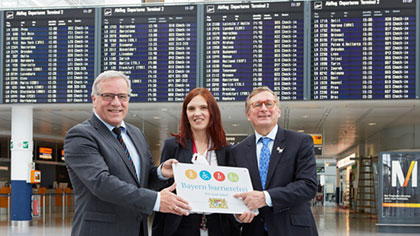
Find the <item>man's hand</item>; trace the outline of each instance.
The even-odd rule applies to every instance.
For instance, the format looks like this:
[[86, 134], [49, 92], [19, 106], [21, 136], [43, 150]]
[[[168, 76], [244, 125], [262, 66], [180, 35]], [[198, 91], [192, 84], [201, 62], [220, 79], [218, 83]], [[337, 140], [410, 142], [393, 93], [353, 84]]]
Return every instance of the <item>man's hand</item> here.
[[240, 214], [235, 214], [235, 218], [242, 223], [250, 223], [256, 215], [255, 213], [249, 212], [245, 212], [243, 213], [239, 215]]
[[237, 194], [234, 195], [235, 198], [242, 198], [242, 199], [249, 210], [253, 210], [258, 209], [262, 207], [266, 206], [265, 194], [261, 191], [253, 191], [249, 192]]
[[179, 162], [175, 159], [167, 159], [161, 166], [161, 172], [164, 177], [169, 178], [173, 178], [173, 173], [172, 164], [175, 164]]
[[164, 189], [160, 192], [161, 199], [160, 200], [160, 205], [159, 212], [170, 213], [178, 215], [189, 215], [189, 210], [191, 210], [191, 207], [190, 207], [188, 202], [180, 197], [173, 193], [176, 187], [176, 182], [169, 187]]

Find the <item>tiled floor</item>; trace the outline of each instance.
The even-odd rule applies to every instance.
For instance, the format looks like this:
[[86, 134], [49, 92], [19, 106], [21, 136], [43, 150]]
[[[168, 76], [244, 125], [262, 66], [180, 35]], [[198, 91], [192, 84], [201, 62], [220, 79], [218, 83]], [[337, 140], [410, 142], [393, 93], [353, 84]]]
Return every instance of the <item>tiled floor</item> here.
[[[315, 206], [313, 209], [314, 216], [318, 227], [319, 235], [323, 236], [398, 236], [402, 235], [401, 233], [379, 233], [376, 225], [376, 219], [372, 219], [366, 216], [352, 213], [344, 209], [339, 209], [333, 206]], [[60, 213], [54, 213], [50, 216], [46, 216], [45, 225], [43, 222], [42, 218], [34, 218], [30, 227], [25, 230], [17, 231], [16, 228], [9, 226], [6, 215], [0, 216], [0, 236], [24, 236], [28, 235], [37, 236], [65, 236], [70, 235], [71, 227], [71, 213], [67, 213], [64, 221], [62, 218], [62, 214]], [[402, 234], [405, 236], [409, 236], [420, 235], [420, 232], [416, 234]]]

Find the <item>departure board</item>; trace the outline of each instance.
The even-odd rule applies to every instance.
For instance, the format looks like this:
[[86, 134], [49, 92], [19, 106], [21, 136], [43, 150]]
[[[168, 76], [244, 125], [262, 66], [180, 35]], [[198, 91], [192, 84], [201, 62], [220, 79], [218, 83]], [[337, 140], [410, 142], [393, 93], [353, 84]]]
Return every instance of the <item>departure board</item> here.
[[130, 102], [162, 102], [183, 101], [187, 93], [196, 86], [197, 24], [197, 9], [195, 5], [176, 5], [170, 6], [119, 7], [103, 9], [102, 18], [103, 27], [102, 32], [103, 37], [102, 52], [102, 70], [120, 70], [130, 77], [132, 84], [132, 95]]
[[303, 100], [303, 50], [304, 36], [303, 29], [304, 25], [303, 18], [303, 2], [257, 2], [255, 3], [215, 4], [208, 4], [204, 6], [205, 18], [205, 43], [204, 55], [205, 61], [204, 84], [213, 94], [218, 101], [243, 101], [254, 87], [268, 86], [279, 95], [281, 100]]
[[416, 10], [415, 1], [407, 0], [376, 0], [372, 1], [354, 0], [344, 1], [318, 1], [312, 2], [313, 22], [312, 32], [313, 36], [312, 49], [313, 56], [312, 69], [312, 99], [316, 100], [333, 99], [411, 99], [415, 98], [416, 77], [415, 73], [416, 61]]
[[6, 11], [4, 15], [4, 77], [4, 103], [71, 103], [90, 102], [90, 88], [94, 78], [94, 9], [52, 9], [50, 10], [26, 10]]

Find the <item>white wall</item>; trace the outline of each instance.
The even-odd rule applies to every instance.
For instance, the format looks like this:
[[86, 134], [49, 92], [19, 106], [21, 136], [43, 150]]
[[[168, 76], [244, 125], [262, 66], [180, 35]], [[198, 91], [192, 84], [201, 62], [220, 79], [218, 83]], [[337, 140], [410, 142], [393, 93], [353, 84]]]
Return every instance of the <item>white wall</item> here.
[[365, 153], [359, 153], [365, 155], [371, 155], [376, 156], [379, 152], [395, 150], [408, 149], [420, 149], [420, 125], [414, 125], [399, 126], [384, 130], [378, 133], [373, 136], [368, 138], [366, 142], [366, 146]]

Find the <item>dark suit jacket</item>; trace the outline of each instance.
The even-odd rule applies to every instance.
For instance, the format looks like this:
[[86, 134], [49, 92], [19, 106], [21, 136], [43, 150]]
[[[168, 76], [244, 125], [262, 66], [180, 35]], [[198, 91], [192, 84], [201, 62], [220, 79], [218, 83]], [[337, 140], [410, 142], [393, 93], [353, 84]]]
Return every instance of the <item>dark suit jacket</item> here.
[[157, 197], [157, 192], [145, 188], [150, 187], [149, 183], [161, 183], [157, 177], [156, 168], [152, 161], [148, 146], [141, 131], [134, 126], [126, 123], [127, 133], [134, 144], [141, 158], [140, 183], [137, 179], [136, 175], [121, 145], [112, 133], [94, 114], [91, 119], [77, 125], [70, 129], [65, 137], [64, 146], [66, 166], [74, 189], [76, 203], [72, 229], [72, 235], [76, 236], [91, 235], [110, 235], [139, 236], [142, 223], [145, 235], [147, 235], [147, 215], [151, 214]]
[[[318, 235], [315, 223], [311, 211], [309, 201], [316, 195], [317, 187], [316, 164], [313, 149], [313, 139], [308, 135], [279, 128], [273, 146], [267, 177], [265, 190], [267, 190], [271, 197], [273, 206], [260, 208], [259, 215], [255, 217], [251, 223], [247, 224], [243, 224], [242, 235], [246, 235], [259, 236], [264, 235], [264, 220], [266, 223], [269, 236], [276, 236], [280, 235], [285, 236], [311, 236]], [[231, 150], [230, 165], [240, 167], [244, 167], [249, 170], [254, 190], [263, 190], [260, 178], [258, 164], [256, 154], [256, 139], [255, 135], [251, 135], [240, 143], [234, 146]]]
[[[184, 149], [178, 142], [177, 144], [175, 137], [173, 137], [166, 140], [165, 141], [161, 156], [161, 163], [168, 159], [173, 158], [177, 159], [180, 163], [192, 163], [191, 160], [193, 153], [193, 147], [191, 139], [187, 141], [187, 145], [188, 149]], [[153, 224], [153, 236], [169, 236], [175, 234], [175, 232], [183, 234], [181, 232], [176, 232], [181, 222], [183, 216], [178, 216], [173, 214], [161, 213], [156, 213]], [[224, 236], [231, 235], [231, 223], [236, 223], [232, 221], [233, 217], [230, 215], [216, 214], [212, 215], [218, 215], [219, 224], [215, 225], [220, 227], [219, 231], [222, 231]], [[226, 166], [228, 163], [229, 155], [230, 151], [229, 147], [224, 147], [216, 150], [217, 161], [219, 166]], [[171, 180], [169, 184], [172, 184], [173, 180]]]

